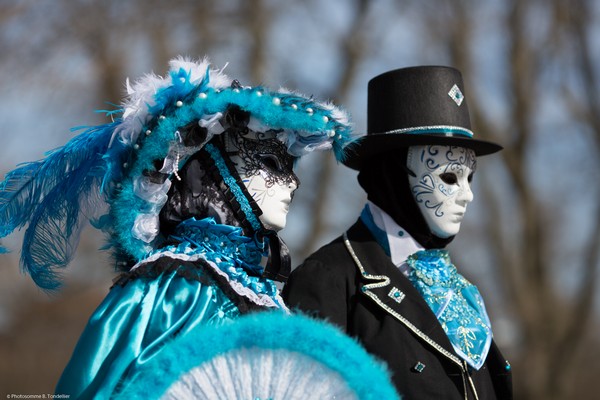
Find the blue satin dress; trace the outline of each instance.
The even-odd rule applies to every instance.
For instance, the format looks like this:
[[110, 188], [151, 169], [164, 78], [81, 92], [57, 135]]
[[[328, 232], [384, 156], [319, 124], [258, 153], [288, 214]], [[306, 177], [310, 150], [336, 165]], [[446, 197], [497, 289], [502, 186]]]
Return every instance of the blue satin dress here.
[[[227, 324], [248, 310], [248, 303], [255, 308], [286, 309], [273, 282], [248, 272], [249, 266], [253, 265], [255, 269], [262, 254], [253, 241], [242, 235], [241, 229], [229, 226], [216, 224], [213, 219], [193, 220], [183, 222], [178, 244], [161, 250], [139, 264], [134, 277], [130, 277], [113, 287], [107, 297], [92, 315], [56, 388], [56, 394], [69, 394], [71, 399], [106, 399], [118, 392], [120, 383], [134, 376], [136, 372], [164, 349], [175, 336], [179, 337], [206, 326]], [[157, 270], [156, 266], [166, 259], [171, 267]], [[207, 239], [199, 247], [196, 238]], [[230, 253], [227, 248], [236, 249]]]

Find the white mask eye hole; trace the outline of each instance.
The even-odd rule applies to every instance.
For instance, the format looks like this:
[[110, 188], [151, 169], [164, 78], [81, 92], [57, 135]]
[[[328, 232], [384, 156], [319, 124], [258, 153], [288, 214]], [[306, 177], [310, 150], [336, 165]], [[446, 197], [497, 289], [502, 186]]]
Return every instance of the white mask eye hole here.
[[284, 168], [279, 158], [276, 156], [272, 154], [259, 154], [257, 157], [259, 160], [264, 166], [272, 171], [283, 172]]
[[468, 178], [468, 182], [471, 183], [473, 179], [474, 175], [474, 173], [473, 172], [469, 174], [467, 180]]
[[445, 183], [449, 185], [453, 185], [458, 183], [458, 179], [455, 173], [443, 173], [439, 175], [440, 179]]

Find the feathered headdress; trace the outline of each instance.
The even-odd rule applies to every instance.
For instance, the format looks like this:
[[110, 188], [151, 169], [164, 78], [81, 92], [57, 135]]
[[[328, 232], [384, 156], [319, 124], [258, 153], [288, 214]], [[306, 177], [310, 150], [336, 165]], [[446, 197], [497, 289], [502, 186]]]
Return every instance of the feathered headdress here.
[[[157, 171], [170, 177], [175, 174], [190, 156], [201, 149], [215, 136], [223, 132], [218, 122], [229, 107], [236, 106], [249, 113], [267, 129], [281, 129], [278, 138], [287, 145], [288, 151], [292, 156], [301, 156], [315, 150], [333, 149], [338, 161], [343, 158], [345, 148], [353, 139], [349, 119], [346, 113], [332, 104], [318, 102], [309, 97], [283, 89], [271, 91], [263, 87], [243, 87], [218, 70], [212, 69], [207, 59], [197, 62], [178, 57], [171, 61], [168, 76], [147, 75], [131, 86], [127, 81], [128, 96], [121, 109], [111, 113], [113, 117], [118, 116], [113, 123], [89, 128], [62, 147], [48, 153], [44, 159], [23, 164], [8, 174], [0, 185], [0, 238], [27, 225], [22, 248], [21, 268], [31, 275], [36, 284], [45, 289], [55, 289], [61, 285], [56, 272], [68, 265], [76, 249], [81, 229], [85, 220], [90, 220], [94, 226], [110, 233], [112, 243], [134, 260], [141, 260], [153, 250], [158, 230], [158, 215], [166, 200], [171, 179], [156, 182], [149, 172]], [[179, 130], [193, 123], [204, 128], [205, 135], [197, 140], [182, 137]], [[97, 215], [103, 204], [109, 205], [109, 214]]]

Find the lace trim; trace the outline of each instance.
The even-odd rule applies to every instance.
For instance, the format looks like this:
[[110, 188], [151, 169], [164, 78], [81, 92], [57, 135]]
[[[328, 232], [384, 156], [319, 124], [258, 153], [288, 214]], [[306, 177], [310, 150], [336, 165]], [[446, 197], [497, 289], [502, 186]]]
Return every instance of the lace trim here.
[[263, 293], [257, 293], [243, 284], [243, 283], [233, 279], [230, 275], [223, 271], [213, 262], [209, 260], [202, 254], [196, 254], [190, 255], [179, 253], [175, 253], [171, 251], [163, 251], [152, 255], [134, 265], [130, 270], [131, 273], [138, 268], [155, 261], [162, 257], [168, 257], [184, 261], [193, 262], [201, 259], [209, 265], [213, 271], [224, 278], [230, 286], [237, 294], [246, 298], [259, 306], [274, 308], [279, 308], [290, 315], [290, 311], [285, 305], [283, 300], [280, 295], [278, 289], [275, 298]]

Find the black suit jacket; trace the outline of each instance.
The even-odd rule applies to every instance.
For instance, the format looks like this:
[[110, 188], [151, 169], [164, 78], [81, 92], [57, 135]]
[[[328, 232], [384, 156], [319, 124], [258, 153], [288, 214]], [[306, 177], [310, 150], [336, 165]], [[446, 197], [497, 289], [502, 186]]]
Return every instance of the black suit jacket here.
[[393, 382], [404, 399], [512, 399], [512, 383], [510, 367], [493, 341], [484, 367], [475, 372], [457, 355], [437, 319], [424, 300], [410, 282], [391, 261], [360, 219], [347, 233], [347, 243], [342, 236], [319, 250], [293, 271], [283, 291], [283, 297], [288, 305], [328, 320], [341, 327], [350, 335], [358, 339], [368, 351], [386, 362], [393, 375]]

